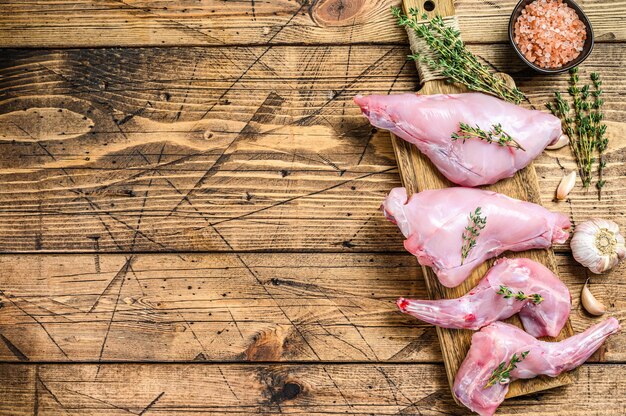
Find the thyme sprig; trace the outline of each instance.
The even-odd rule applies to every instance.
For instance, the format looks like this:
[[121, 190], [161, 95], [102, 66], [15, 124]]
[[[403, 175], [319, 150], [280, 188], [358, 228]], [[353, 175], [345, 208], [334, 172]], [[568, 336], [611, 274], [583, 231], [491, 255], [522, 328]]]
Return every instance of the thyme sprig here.
[[592, 73], [590, 77], [594, 87], [593, 92], [588, 84], [580, 87], [579, 83], [580, 79], [577, 66], [570, 70], [570, 75], [568, 91], [572, 105], [570, 105], [560, 92], [555, 92], [555, 99], [553, 103], [546, 104], [546, 106], [553, 114], [561, 119], [563, 127], [570, 140], [570, 147], [575, 158], [584, 188], [588, 188], [593, 180], [593, 166], [596, 161], [594, 154], [598, 153], [598, 180], [595, 185], [598, 190], [598, 199], [601, 199], [601, 191], [606, 183], [602, 176], [606, 163], [604, 159], [604, 152], [608, 146], [608, 140], [606, 136], [606, 125], [602, 123], [604, 116], [602, 109], [604, 102], [602, 98], [603, 91], [601, 88], [602, 82], [598, 73]]
[[476, 127], [472, 127], [468, 124], [460, 122], [458, 132], [453, 133], [451, 137], [452, 141], [462, 140], [464, 144], [467, 139], [476, 138], [491, 143], [496, 143], [502, 146], [506, 146], [526, 151], [519, 143], [503, 130], [501, 124], [494, 124], [489, 131], [482, 130], [477, 124]]
[[540, 304], [544, 299], [540, 294], [532, 294], [528, 295], [521, 291], [514, 293], [511, 289], [504, 285], [500, 285], [499, 290], [495, 293], [502, 295], [506, 299], [514, 298], [515, 300], [522, 301], [530, 298], [532, 302], [536, 305]]
[[427, 65], [433, 69], [439, 70], [450, 80], [464, 85], [471, 90], [487, 93], [517, 104], [526, 99], [525, 95], [516, 88], [508, 86], [504, 80], [498, 77], [485, 65], [481, 63], [475, 55], [468, 50], [460, 38], [460, 32], [445, 25], [441, 16], [437, 16], [429, 21], [426, 14], [420, 14], [419, 10], [410, 8], [408, 14], [404, 14], [400, 8], [392, 7], [392, 13], [398, 20], [399, 25], [413, 29], [416, 35], [428, 44], [430, 50], [434, 55], [434, 59], [420, 52], [408, 56], [412, 59]]
[[606, 125], [602, 123], [604, 116], [601, 110], [604, 101], [601, 97], [603, 91], [601, 88], [602, 82], [598, 73], [594, 72], [590, 74], [590, 76], [594, 86], [594, 90], [592, 93], [594, 100], [591, 106], [594, 111], [589, 114], [593, 125], [593, 130], [595, 133], [595, 142], [598, 153], [598, 180], [596, 184], [598, 191], [598, 199], [601, 199], [601, 191], [605, 184], [605, 180], [603, 178], [603, 171], [606, 166], [606, 162], [604, 159], [604, 153], [608, 146], [608, 138], [606, 138]]
[[461, 253], [461, 265], [462, 265], [472, 249], [476, 244], [476, 240], [479, 235], [481, 230], [484, 229], [486, 225], [487, 217], [481, 217], [481, 207], [477, 207], [474, 212], [469, 214], [468, 226], [464, 230], [462, 237], [463, 243]]
[[502, 384], [506, 384], [510, 383], [510, 372], [517, 368], [517, 364], [524, 360], [530, 351], [525, 351], [518, 356], [515, 352], [509, 361], [508, 364], [504, 361], [498, 365], [498, 366], [493, 372], [487, 383], [484, 387], [485, 388], [491, 387], [497, 383]]
[[592, 129], [591, 120], [588, 113], [589, 107], [588, 99], [589, 93], [589, 88], [586, 84], [581, 91], [578, 85], [579, 80], [578, 69], [576, 66], [570, 72], [570, 85], [568, 91], [573, 100], [574, 116], [578, 139], [578, 146], [580, 151], [582, 168], [581, 177], [583, 184], [585, 188], [590, 185], [592, 176], [593, 152], [594, 147], [595, 135]]

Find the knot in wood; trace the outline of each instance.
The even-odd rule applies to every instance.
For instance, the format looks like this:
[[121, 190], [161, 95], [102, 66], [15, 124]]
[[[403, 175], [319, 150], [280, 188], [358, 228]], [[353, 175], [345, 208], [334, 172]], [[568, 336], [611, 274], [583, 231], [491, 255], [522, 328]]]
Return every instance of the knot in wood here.
[[322, 27], [333, 26], [344, 26], [347, 21], [353, 21], [358, 14], [362, 12], [363, 7], [367, 2], [363, 0], [320, 0], [311, 7], [310, 12], [312, 18], [318, 26]]

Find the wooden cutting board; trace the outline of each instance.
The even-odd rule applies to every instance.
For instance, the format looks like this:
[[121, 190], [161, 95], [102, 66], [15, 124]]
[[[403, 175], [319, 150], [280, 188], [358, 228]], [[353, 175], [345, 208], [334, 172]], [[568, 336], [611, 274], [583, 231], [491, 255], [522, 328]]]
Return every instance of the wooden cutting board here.
[[[392, 134], [392, 141], [402, 182], [407, 189], [409, 195], [424, 190], [456, 186], [437, 171], [431, 161], [419, 152], [416, 147]], [[436, 328], [442, 351], [449, 383], [451, 388], [458, 369], [469, 349], [473, 331]], [[518, 199], [541, 204], [537, 176], [532, 163], [513, 177], [483, 188], [501, 193]], [[464, 283], [455, 288], [447, 288], [439, 283], [436, 276], [429, 267], [422, 267], [429, 297], [433, 299], [460, 297], [476, 286], [492, 264], [495, 258], [476, 269]], [[554, 379], [544, 376], [528, 380], [518, 380], [511, 384], [507, 397], [515, 397], [572, 383], [575, 378], [574, 373], [565, 373]], [[428, 3], [435, 8], [427, 14], [432, 18], [436, 15], [449, 16], [455, 15], [453, 0], [403, 0], [405, 12], [410, 8], [416, 8], [422, 12], [426, 12], [424, 5]], [[558, 275], [553, 250], [533, 250], [516, 253], [506, 252], [507, 257], [526, 257], [543, 264]], [[454, 84], [447, 84], [443, 79], [425, 82], [419, 94], [458, 93], [469, 91], [464, 87]], [[574, 335], [569, 318], [558, 338], [545, 338], [545, 340], [560, 340]], [[521, 321], [515, 316], [506, 321], [521, 327]]]

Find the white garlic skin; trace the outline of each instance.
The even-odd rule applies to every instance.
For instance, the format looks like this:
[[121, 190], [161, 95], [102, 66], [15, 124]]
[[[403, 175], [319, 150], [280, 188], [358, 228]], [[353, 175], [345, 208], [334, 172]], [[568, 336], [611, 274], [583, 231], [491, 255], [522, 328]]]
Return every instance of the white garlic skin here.
[[570, 244], [574, 258], [581, 264], [586, 267], [592, 272], [598, 274], [602, 273], [616, 266], [620, 260], [626, 257], [626, 247], [624, 238], [619, 232], [619, 226], [612, 221], [596, 218], [577, 225]]

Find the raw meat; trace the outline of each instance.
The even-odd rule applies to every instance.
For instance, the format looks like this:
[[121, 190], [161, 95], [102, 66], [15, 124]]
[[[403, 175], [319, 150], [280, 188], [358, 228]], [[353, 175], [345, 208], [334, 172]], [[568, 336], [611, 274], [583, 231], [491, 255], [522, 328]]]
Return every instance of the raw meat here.
[[[415, 255], [421, 265], [432, 267], [440, 282], [446, 287], [455, 287], [464, 281], [472, 271], [486, 260], [508, 250], [515, 251], [549, 247], [554, 243], [564, 243], [569, 236], [570, 220], [565, 214], [553, 213], [538, 205], [514, 199], [494, 192], [470, 188], [454, 187], [437, 190], [428, 190], [415, 194], [408, 200], [405, 188], [396, 188], [391, 191], [381, 206], [388, 219], [396, 223], [406, 238], [404, 245], [407, 250]], [[466, 228], [470, 224], [469, 215], [480, 207], [487, 224], [476, 239], [476, 245], [469, 252], [465, 259], [462, 258], [463, 238]]]
[[[427, 156], [444, 176], [454, 183], [465, 186], [475, 186], [494, 183], [501, 179], [512, 176], [519, 170], [525, 167], [543, 151], [545, 147], [556, 141], [562, 135], [560, 119], [540, 111], [526, 109], [485, 94], [478, 93], [426, 95], [409, 94], [354, 96], [355, 103], [360, 106], [363, 113], [375, 127], [386, 129], [403, 139], [417, 146], [419, 150]], [[500, 124], [503, 130], [519, 143], [525, 150], [488, 142], [474, 138], [464, 141], [451, 139], [453, 133], [458, 132], [460, 122], [489, 131], [495, 125]]]
[[571, 370], [581, 365], [598, 349], [607, 337], [619, 331], [620, 325], [616, 318], [610, 318], [589, 328], [582, 333], [559, 342], [544, 342], [536, 339], [519, 328], [502, 322], [494, 322], [473, 335], [470, 349], [455, 378], [453, 389], [455, 396], [467, 407], [482, 416], [492, 416], [504, 399], [509, 387], [505, 379], [503, 384], [497, 382], [491, 386], [486, 387], [494, 371], [503, 361], [506, 367], [515, 353], [519, 358], [522, 353], [529, 352], [510, 373], [509, 380], [534, 378], [539, 375], [554, 377], [565, 371]]
[[[570, 294], [565, 284], [547, 268], [537, 262], [524, 258], [509, 259], [503, 258], [498, 260], [476, 287], [463, 297], [456, 299], [428, 300], [415, 300], [400, 298], [397, 302], [398, 307], [404, 312], [424, 321], [441, 327], [476, 330], [493, 322], [507, 318], [518, 313], [526, 331], [534, 337], [550, 336], [555, 337], [559, 334], [569, 315], [571, 304]], [[543, 299], [537, 303], [531, 298], [517, 300], [515, 296], [520, 292], [526, 295], [538, 294]], [[503, 292], [502, 285], [513, 293], [508, 299], [498, 291]]]

